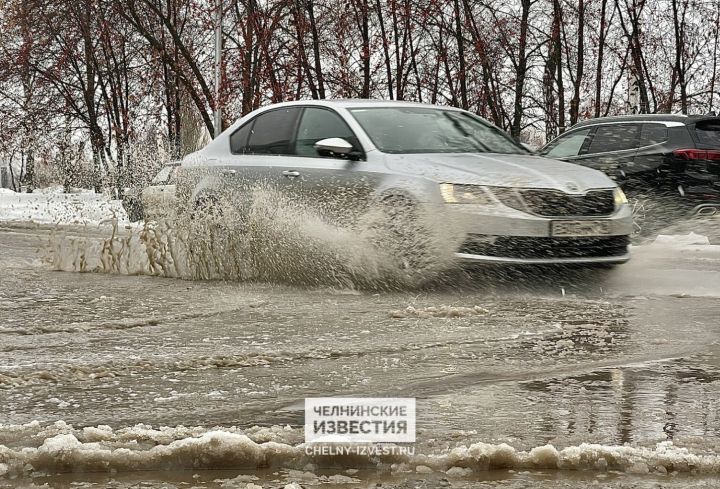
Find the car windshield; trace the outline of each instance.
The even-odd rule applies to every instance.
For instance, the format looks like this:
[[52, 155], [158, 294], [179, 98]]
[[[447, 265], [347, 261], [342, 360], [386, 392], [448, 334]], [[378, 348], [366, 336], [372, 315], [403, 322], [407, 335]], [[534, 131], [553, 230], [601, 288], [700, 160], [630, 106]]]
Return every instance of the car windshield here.
[[527, 154], [525, 150], [501, 130], [460, 111], [418, 107], [378, 107], [374, 108], [354, 108], [349, 110], [379, 150], [388, 153], [484, 153]]

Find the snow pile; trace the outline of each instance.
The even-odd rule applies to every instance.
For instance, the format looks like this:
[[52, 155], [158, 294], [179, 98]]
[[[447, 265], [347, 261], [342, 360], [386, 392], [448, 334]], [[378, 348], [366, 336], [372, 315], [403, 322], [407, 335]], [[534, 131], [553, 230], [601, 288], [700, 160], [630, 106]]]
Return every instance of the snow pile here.
[[713, 453], [696, 453], [667, 441], [652, 447], [611, 446], [595, 444], [584, 444], [559, 449], [551, 445], [536, 447], [528, 451], [522, 451], [506, 444], [477, 443], [427, 454], [416, 451], [416, 455], [320, 456], [308, 455], [302, 442], [302, 430], [276, 426], [269, 428], [256, 427], [243, 431], [237, 428], [168, 427], [157, 429], [144, 425], [115, 430], [107, 426], [90, 427], [76, 429], [62, 422], [43, 427], [35, 422], [17, 426], [0, 425], [0, 476], [15, 476], [72, 471], [117, 471], [240, 468], [249, 469], [275, 467], [305, 473], [308, 467], [367, 467], [398, 472], [444, 472], [449, 475], [462, 476], [494, 469], [520, 469], [620, 471], [637, 474], [683, 472], [702, 474], [720, 474], [720, 455]]
[[65, 192], [65, 188], [61, 185], [52, 186], [43, 188], [38, 188], [33, 190], [33, 194], [44, 194], [48, 195], [67, 194], [65, 193], [74, 194], [95, 194], [94, 190], [90, 189], [86, 189], [77, 187], [70, 187], [68, 192]]
[[429, 318], [434, 317], [449, 318], [453, 318], [482, 315], [490, 312], [486, 309], [478, 305], [471, 307], [442, 305], [438, 307], [432, 306], [417, 309], [413, 305], [409, 305], [405, 309], [393, 311], [389, 314], [393, 318]]
[[49, 224], [69, 224], [80, 225], [97, 224], [114, 218], [123, 224], [127, 223], [127, 216], [122, 206], [121, 201], [111, 200], [105, 195], [92, 193], [75, 193], [69, 194], [59, 193], [52, 189], [45, 191], [39, 188], [36, 192], [29, 194], [25, 193], [5, 192], [0, 193], [0, 222], [27, 222]]
[[447, 470], [447, 466], [471, 468], [475, 471], [510, 468], [531, 469], [585, 470], [612, 470], [642, 474], [653, 473], [686, 472], [710, 474], [720, 473], [720, 457], [716, 454], [695, 454], [684, 448], [675, 446], [672, 442], [657, 443], [656, 448], [622, 446], [611, 446], [596, 444], [582, 444], [578, 446], [572, 446], [559, 450], [550, 444], [534, 448], [529, 451], [518, 451], [506, 444], [497, 445], [481, 443], [456, 448], [447, 453], [428, 457], [427, 464], [438, 470]]
[[665, 235], [661, 234], [656, 237], [654, 244], [674, 246], [705, 245], [710, 245], [710, 241], [708, 237], [703, 235], [697, 234], [693, 231], [685, 235]]

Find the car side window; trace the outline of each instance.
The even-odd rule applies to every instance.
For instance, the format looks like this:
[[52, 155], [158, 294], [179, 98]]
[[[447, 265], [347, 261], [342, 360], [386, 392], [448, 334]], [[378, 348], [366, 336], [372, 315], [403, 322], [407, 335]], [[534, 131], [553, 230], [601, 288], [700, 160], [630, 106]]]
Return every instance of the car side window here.
[[640, 124], [607, 124], [598, 127], [587, 150], [584, 154], [591, 154], [620, 151], [638, 147], [638, 142], [640, 130]]
[[319, 156], [313, 145], [322, 139], [331, 138], [341, 138], [346, 140], [354, 146], [357, 150], [359, 147], [359, 142], [345, 121], [335, 112], [331, 110], [313, 107], [309, 107], [304, 109], [297, 133], [295, 148], [295, 154], [300, 156], [311, 157]]
[[291, 143], [297, 119], [300, 109], [295, 107], [272, 110], [261, 114], [253, 121], [249, 136], [247, 147], [244, 153], [257, 154], [270, 154], [285, 155], [291, 153], [290, 143]]
[[663, 124], [651, 123], [653, 124], [643, 124], [642, 127], [639, 147], [647, 146], [663, 142], [668, 139], [667, 127]]
[[243, 154], [247, 152], [247, 145], [248, 137], [250, 133], [254, 121], [250, 121], [241, 127], [230, 135], [230, 146], [232, 154]]
[[592, 128], [588, 128], [575, 131], [559, 138], [556, 144], [546, 153], [543, 155], [552, 158], [561, 158], [577, 156], [586, 140]]

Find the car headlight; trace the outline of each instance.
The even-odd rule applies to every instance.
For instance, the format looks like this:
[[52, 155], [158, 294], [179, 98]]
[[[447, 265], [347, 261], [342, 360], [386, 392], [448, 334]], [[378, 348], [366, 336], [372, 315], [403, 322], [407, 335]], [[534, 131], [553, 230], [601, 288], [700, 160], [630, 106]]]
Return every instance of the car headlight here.
[[493, 202], [488, 192], [483, 186], [444, 183], [440, 185], [441, 194], [445, 203], [472, 204], [484, 204], [482, 205], [492, 204]]
[[628, 203], [627, 197], [626, 196], [622, 190], [618, 187], [616, 187], [613, 194], [615, 206], [616, 208]]

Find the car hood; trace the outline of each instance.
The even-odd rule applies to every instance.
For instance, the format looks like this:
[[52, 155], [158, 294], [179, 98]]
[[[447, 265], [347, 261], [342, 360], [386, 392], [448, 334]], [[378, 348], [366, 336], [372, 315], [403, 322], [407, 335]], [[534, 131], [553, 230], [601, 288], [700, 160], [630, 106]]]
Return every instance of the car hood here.
[[553, 188], [573, 193], [585, 191], [592, 188], [611, 188], [617, 185], [602, 172], [578, 165], [533, 155], [508, 154], [460, 154], [434, 153], [432, 154], [386, 154], [386, 163], [392, 170], [426, 177], [439, 182], [525, 188]]

